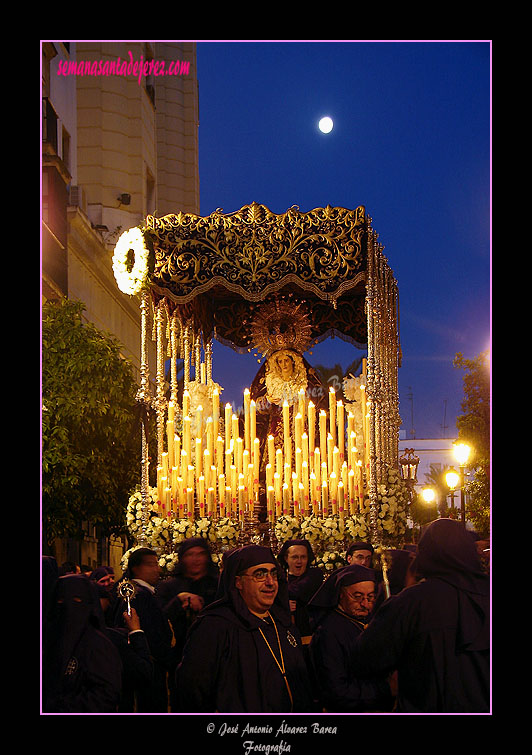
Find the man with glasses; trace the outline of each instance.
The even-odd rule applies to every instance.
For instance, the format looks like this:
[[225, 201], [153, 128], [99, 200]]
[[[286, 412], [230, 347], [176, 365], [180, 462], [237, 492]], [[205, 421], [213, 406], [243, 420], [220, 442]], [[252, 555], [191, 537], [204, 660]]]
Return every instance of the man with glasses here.
[[376, 576], [373, 570], [361, 565], [348, 565], [329, 576], [310, 601], [308, 608], [315, 627], [310, 646], [312, 660], [321, 702], [326, 712], [388, 712], [392, 710], [394, 700], [391, 680], [387, 675], [358, 678], [352, 674], [352, 662], [358, 638], [367, 625], [376, 597]]
[[191, 627], [176, 677], [181, 712], [278, 713], [305, 712], [310, 710], [309, 682], [298, 630], [291, 622], [286, 579], [270, 548], [251, 545], [237, 549], [226, 558], [221, 580], [222, 597], [205, 608]]

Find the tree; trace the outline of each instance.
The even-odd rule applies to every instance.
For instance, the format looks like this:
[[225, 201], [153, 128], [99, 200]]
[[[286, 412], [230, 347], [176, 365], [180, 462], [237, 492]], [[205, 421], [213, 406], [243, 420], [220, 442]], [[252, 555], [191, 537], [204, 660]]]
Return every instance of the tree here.
[[128, 497], [140, 478], [140, 434], [134, 431], [136, 385], [131, 364], [120, 355], [120, 343], [112, 336], [83, 321], [82, 316], [85, 306], [81, 303], [64, 299], [59, 302], [48, 302], [43, 306], [42, 333], [42, 495], [43, 535], [49, 545], [58, 537], [82, 537], [82, 521], [101, 526], [105, 534], [118, 534], [124, 530]]
[[457, 353], [453, 365], [457, 368], [464, 369], [466, 373], [463, 380], [464, 397], [460, 407], [464, 413], [457, 418], [458, 439], [471, 445], [474, 455], [469, 464], [471, 466], [487, 464], [490, 456], [490, 385], [489, 352], [485, 351], [472, 360], [465, 359], [461, 353]]
[[489, 351], [484, 351], [473, 360], [464, 359], [461, 353], [457, 354], [453, 364], [456, 367], [465, 369], [464, 384], [464, 397], [461, 407], [464, 413], [457, 418], [458, 440], [466, 442], [472, 447], [474, 454], [468, 465], [475, 470], [472, 480], [466, 483], [464, 488], [466, 495], [466, 515], [478, 532], [485, 536], [489, 533], [490, 507], [489, 463], [490, 457], [490, 386]]

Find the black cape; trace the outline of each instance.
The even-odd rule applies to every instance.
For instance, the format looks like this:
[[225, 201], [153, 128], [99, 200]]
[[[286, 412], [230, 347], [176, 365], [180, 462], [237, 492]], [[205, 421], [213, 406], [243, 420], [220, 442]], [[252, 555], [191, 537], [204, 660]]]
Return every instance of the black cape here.
[[449, 519], [438, 519], [426, 528], [419, 543], [417, 559], [418, 573], [424, 578], [419, 583], [406, 588], [382, 604], [358, 641], [354, 667], [357, 674], [364, 675], [398, 670], [397, 711], [411, 713], [480, 713], [489, 711], [490, 671], [490, 623], [489, 580], [482, 570], [474, 543], [460, 523]]
[[[271, 550], [260, 546], [246, 546], [235, 551], [228, 556], [221, 580], [224, 592], [223, 597], [204, 609], [191, 628], [176, 675], [181, 712], [269, 713], [302, 712], [310, 710], [311, 700], [308, 675], [303, 655], [299, 633], [291, 622], [287, 595], [286, 582], [281, 573], [278, 594], [270, 612], [274, 622], [266, 622], [249, 611], [234, 584], [236, 575], [253, 565], [260, 563], [271, 563], [278, 566]], [[266, 639], [278, 659], [280, 642], [288, 687], [265, 641]]]
[[105, 625], [96, 587], [83, 575], [70, 574], [59, 578], [55, 586], [46, 637], [46, 644], [43, 650], [43, 711], [59, 713], [117, 713], [122, 691], [122, 665], [118, 651], [112, 642], [105, 635]]

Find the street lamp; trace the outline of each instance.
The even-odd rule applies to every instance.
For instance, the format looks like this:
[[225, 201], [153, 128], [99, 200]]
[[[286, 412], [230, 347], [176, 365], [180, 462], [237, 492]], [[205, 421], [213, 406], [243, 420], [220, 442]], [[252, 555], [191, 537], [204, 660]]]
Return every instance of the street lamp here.
[[402, 476], [406, 483], [411, 498], [412, 496], [414, 487], [417, 481], [417, 471], [420, 460], [418, 456], [415, 455], [415, 450], [413, 449], [406, 448], [403, 455], [398, 459], [401, 466]]
[[450, 468], [445, 475], [446, 483], [449, 488], [451, 492], [451, 510], [454, 514], [454, 500], [455, 490], [460, 480], [460, 475], [453, 469], [455, 468]]
[[465, 468], [471, 453], [471, 447], [465, 443], [454, 443], [454, 455], [460, 467], [461, 500], [461, 520], [464, 527], [466, 526], [465, 507], [465, 493], [464, 489], [465, 475]]
[[436, 498], [436, 494], [433, 488], [427, 487], [422, 489], [421, 494], [423, 501], [427, 504], [432, 504]]

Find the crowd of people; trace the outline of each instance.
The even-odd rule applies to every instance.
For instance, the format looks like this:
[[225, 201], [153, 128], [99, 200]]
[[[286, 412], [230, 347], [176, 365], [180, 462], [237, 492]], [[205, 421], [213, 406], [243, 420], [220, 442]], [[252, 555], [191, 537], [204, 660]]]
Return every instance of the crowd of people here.
[[[170, 577], [162, 579], [157, 553], [147, 547], [132, 550], [125, 573], [117, 581], [111, 567], [102, 566], [92, 570], [65, 564], [60, 568], [52, 557], [42, 557], [42, 711], [46, 713], [483, 713], [490, 711], [490, 579], [472, 534], [452, 519], [438, 519], [426, 526], [418, 544], [390, 552], [392, 564], [383, 576], [370, 543], [352, 543], [346, 552], [347, 565], [325, 576], [316, 565], [311, 543], [303, 539], [285, 542], [276, 557], [269, 547], [247, 544], [224, 554], [219, 566], [214, 563], [207, 541], [202, 538], [187, 539], [179, 548], [177, 569]], [[125, 583], [133, 592], [128, 597], [120, 587]]]

